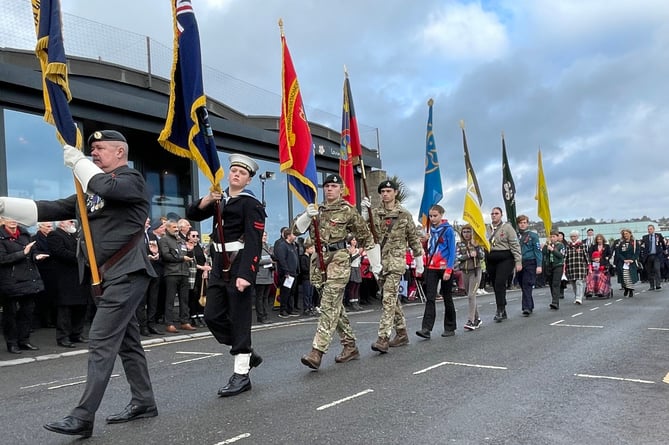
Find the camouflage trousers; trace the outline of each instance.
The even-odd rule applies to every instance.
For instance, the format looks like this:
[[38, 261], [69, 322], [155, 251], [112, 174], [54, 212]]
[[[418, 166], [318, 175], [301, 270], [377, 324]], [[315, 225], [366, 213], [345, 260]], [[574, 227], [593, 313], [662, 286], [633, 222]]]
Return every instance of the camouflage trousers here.
[[312, 345], [316, 349], [324, 353], [328, 351], [335, 329], [339, 334], [342, 344], [354, 345], [356, 340], [343, 304], [343, 295], [350, 276], [350, 262], [348, 254], [344, 251], [345, 255], [335, 255], [327, 268], [327, 280], [322, 287], [320, 308], [321, 312]]
[[401, 275], [396, 273], [390, 273], [382, 277], [380, 284], [383, 290], [383, 298], [382, 302], [383, 308], [378, 330], [378, 336], [388, 338], [390, 337], [393, 327], [396, 329], [406, 329], [406, 320], [398, 296], [398, 291]]

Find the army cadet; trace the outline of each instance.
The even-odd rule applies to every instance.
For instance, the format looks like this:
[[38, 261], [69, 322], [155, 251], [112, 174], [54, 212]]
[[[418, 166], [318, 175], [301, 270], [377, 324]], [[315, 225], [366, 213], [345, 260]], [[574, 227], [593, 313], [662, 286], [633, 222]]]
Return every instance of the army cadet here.
[[[327, 271], [319, 270], [319, 254], [312, 255], [311, 279], [316, 288], [321, 290], [321, 313], [312, 345], [312, 350], [301, 358], [302, 363], [312, 369], [319, 369], [322, 357], [328, 350], [334, 331], [338, 331], [343, 348], [342, 352], [334, 359], [338, 364], [359, 358], [359, 351], [356, 345], [356, 339], [343, 305], [343, 295], [350, 276], [351, 262], [346, 243], [347, 235], [352, 234], [358, 241], [359, 245], [367, 247], [372, 271], [378, 274], [381, 270], [379, 247], [374, 245], [367, 225], [355, 208], [350, 205], [341, 197], [343, 186], [342, 178], [336, 174], [330, 174], [323, 183], [324, 202], [318, 209], [315, 204], [308, 204], [306, 212], [296, 218], [293, 228], [293, 233], [300, 234], [309, 229], [311, 239], [316, 241], [319, 237], [321, 252]], [[316, 217], [319, 233], [317, 233], [311, 219]]]
[[[383, 309], [378, 331], [378, 338], [371, 346], [372, 350], [382, 353], [387, 353], [389, 347], [403, 346], [409, 343], [406, 321], [398, 297], [398, 291], [401, 277], [406, 272], [406, 248], [410, 247], [416, 260], [416, 274], [423, 274], [423, 250], [415, 226], [412, 215], [395, 199], [399, 188], [397, 182], [390, 180], [385, 180], [378, 185], [378, 192], [381, 196], [381, 205], [372, 209], [373, 223], [380, 238], [380, 247], [383, 272], [379, 278], [379, 283], [383, 291]], [[372, 207], [369, 198], [365, 197], [360, 204], [364, 208]], [[390, 341], [390, 335], [394, 327], [397, 335]], [[368, 214], [363, 209], [363, 218]]]
[[207, 290], [207, 302], [204, 312], [204, 319], [209, 329], [219, 343], [231, 346], [230, 353], [234, 358], [234, 371], [227, 384], [217, 392], [220, 397], [234, 396], [252, 388], [249, 373], [251, 368], [259, 366], [263, 359], [253, 351], [251, 341], [252, 305], [255, 298], [254, 286], [261, 250], [266, 215], [262, 204], [247, 188], [259, 167], [253, 159], [241, 154], [233, 154], [229, 156], [230, 168], [228, 175], [229, 186], [222, 195], [220, 192], [211, 192], [190, 206], [187, 211], [187, 218], [196, 221], [201, 221], [209, 217], [215, 216], [215, 201], [220, 200], [222, 220], [226, 223], [222, 227], [223, 241], [219, 235], [219, 226], [215, 217], [211, 237], [212, 241], [211, 254], [213, 262]]

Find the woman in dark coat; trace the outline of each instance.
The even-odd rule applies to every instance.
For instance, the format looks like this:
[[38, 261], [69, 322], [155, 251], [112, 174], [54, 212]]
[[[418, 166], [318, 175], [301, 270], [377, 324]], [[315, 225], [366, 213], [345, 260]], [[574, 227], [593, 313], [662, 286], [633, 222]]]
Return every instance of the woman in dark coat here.
[[640, 253], [640, 247], [634, 238], [630, 229], [622, 229], [621, 236], [616, 245], [614, 255], [614, 262], [616, 269], [616, 273], [618, 281], [624, 289], [624, 296], [634, 297], [634, 292], [633, 285], [639, 281], [637, 263]]
[[22, 350], [39, 350], [29, 342], [31, 322], [35, 305], [35, 295], [44, 289], [35, 261], [37, 259], [32, 251], [35, 242], [30, 240], [30, 235], [25, 229], [18, 227], [16, 220], [4, 219], [4, 226], [0, 227], [0, 297], [2, 301], [3, 312], [2, 323], [3, 333], [9, 353], [20, 354]]
[[59, 221], [57, 228], [47, 235], [47, 243], [57, 277], [57, 288], [55, 305], [57, 309], [56, 334], [57, 345], [71, 349], [75, 347], [73, 343], [82, 342], [82, 335], [88, 300], [89, 287], [80, 284], [76, 251], [77, 247], [76, 224], [73, 220]]

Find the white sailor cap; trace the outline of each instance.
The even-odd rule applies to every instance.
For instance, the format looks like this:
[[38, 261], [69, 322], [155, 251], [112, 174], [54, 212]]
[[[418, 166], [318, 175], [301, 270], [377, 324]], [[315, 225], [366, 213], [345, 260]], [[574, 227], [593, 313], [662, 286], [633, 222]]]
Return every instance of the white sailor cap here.
[[258, 164], [254, 160], [247, 156], [239, 153], [229, 155], [230, 166], [240, 166], [250, 172], [250, 176], [254, 176], [259, 168]]

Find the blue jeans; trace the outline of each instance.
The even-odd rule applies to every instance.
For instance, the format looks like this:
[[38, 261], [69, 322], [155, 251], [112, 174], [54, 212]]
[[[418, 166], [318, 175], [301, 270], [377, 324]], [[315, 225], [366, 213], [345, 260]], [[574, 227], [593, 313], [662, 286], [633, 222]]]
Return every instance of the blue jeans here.
[[522, 262], [522, 270], [516, 273], [517, 278], [522, 290], [522, 310], [527, 310], [532, 311], [534, 308], [534, 303], [532, 294], [534, 285], [536, 281], [536, 271], [537, 265], [536, 260], [527, 260]]

